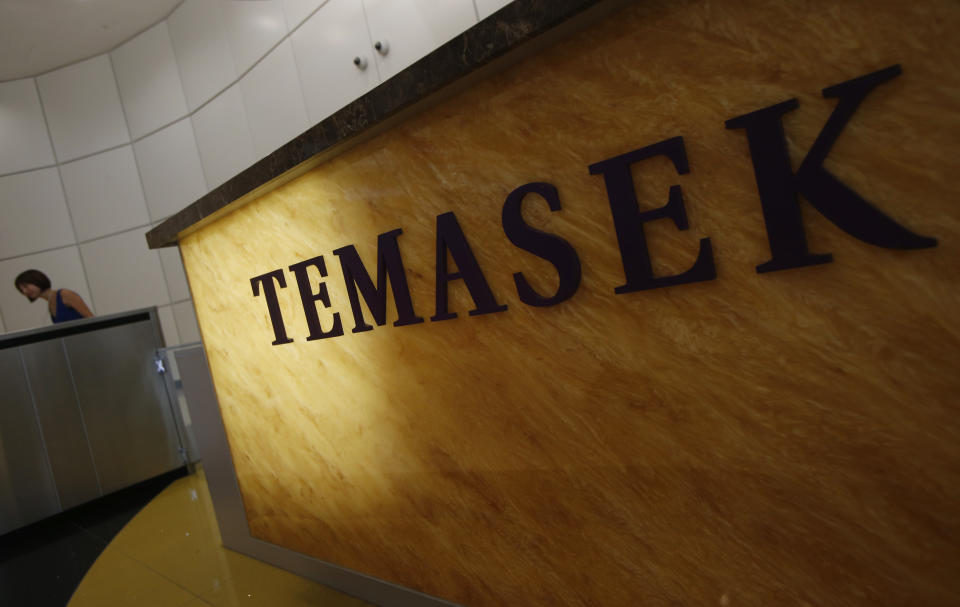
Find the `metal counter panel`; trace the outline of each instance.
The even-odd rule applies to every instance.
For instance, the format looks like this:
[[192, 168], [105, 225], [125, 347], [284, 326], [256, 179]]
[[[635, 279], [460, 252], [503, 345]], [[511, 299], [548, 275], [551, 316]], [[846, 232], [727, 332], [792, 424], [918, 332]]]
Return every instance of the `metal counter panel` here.
[[233, 546], [242, 538], [249, 537], [249, 529], [223, 423], [203, 349], [198, 345], [196, 348], [175, 351], [174, 355], [189, 408], [197, 443], [221, 534], [225, 545]]
[[19, 349], [0, 350], [0, 392], [2, 399], [0, 406], [0, 450], [2, 454], [0, 472], [0, 534], [56, 513], [60, 510], [58, 499], [35, 409], [32, 402], [30, 386], [25, 373]]
[[62, 340], [51, 340], [21, 346], [20, 350], [32, 390], [35, 405], [46, 444], [49, 460], [62, 508], [67, 509], [101, 496], [99, 484], [87, 438], [84, 422], [77, 400]]
[[153, 354], [157, 346], [154, 321], [145, 321], [65, 337], [64, 342], [102, 491], [106, 494], [183, 465], [174, 421], [168, 403], [161, 376], [157, 373]]

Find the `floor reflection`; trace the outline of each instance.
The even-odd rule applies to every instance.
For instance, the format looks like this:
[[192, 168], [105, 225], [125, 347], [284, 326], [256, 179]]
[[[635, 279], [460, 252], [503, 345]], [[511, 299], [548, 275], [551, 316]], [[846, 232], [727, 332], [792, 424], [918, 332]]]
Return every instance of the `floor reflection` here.
[[196, 473], [188, 476], [185, 469], [178, 470], [14, 532], [0, 536], [0, 607], [79, 607], [104, 606], [169, 607], [236, 606], [241, 605], [359, 607], [369, 604], [222, 547], [203, 470], [199, 466]]
[[149, 480], [28, 526], [0, 536], [0, 605], [22, 607], [61, 607], [67, 603], [88, 570], [121, 529], [147, 504], [173, 481], [184, 476], [187, 469], [182, 468]]
[[206, 605], [223, 606], [241, 605], [360, 607], [369, 604], [222, 547], [203, 471], [199, 468], [196, 473], [173, 482], [132, 518], [103, 551], [81, 582], [69, 603], [69, 607], [116, 605], [197, 607]]

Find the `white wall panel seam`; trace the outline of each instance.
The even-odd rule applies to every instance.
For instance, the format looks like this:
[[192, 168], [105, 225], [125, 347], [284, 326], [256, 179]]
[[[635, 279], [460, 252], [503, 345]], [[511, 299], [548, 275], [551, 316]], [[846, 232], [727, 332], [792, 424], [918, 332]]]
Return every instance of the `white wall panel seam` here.
[[[241, 87], [240, 81], [256, 67], [262, 63], [264, 59], [286, 41], [291, 32], [287, 32], [277, 43], [272, 46], [258, 59], [237, 78], [231, 86]], [[247, 106], [247, 100], [243, 98], [243, 88], [238, 88], [237, 91], [240, 95], [240, 101], [243, 105], [243, 112], [244, 122], [247, 126], [247, 132], [250, 136], [250, 143], [253, 147], [254, 162], [260, 160], [257, 153], [257, 147], [256, 142], [253, 137], [253, 130], [250, 126], [250, 110]], [[310, 118], [307, 116], [307, 124], [310, 125]], [[300, 89], [302, 95], [303, 88], [301, 85]], [[306, 105], [304, 105], [304, 111], [306, 111]], [[217, 94], [223, 93], [226, 89]], [[296, 63], [296, 57], [293, 62]], [[203, 163], [201, 158], [201, 166]], [[300, 84], [298, 80], [297, 84]]]
[[208, 172], [203, 162], [202, 156], [200, 151], [200, 147], [193, 121], [193, 113], [188, 118], [191, 137], [198, 155], [200, 168], [203, 179], [203, 185], [205, 193], [209, 193], [212, 189], [209, 185], [209, 179]]
[[[239, 99], [240, 108], [243, 113], [242, 119], [250, 144], [250, 150], [256, 163], [256, 152], [245, 101], [244, 100], [239, 81], [230, 86], [237, 86], [236, 93]], [[204, 148], [200, 146], [200, 141], [197, 139], [197, 147], [201, 162], [201, 167], [205, 167]], [[207, 185], [208, 192], [220, 186], [231, 178], [236, 174], [229, 176], [213, 186]], [[191, 127], [193, 128], [195, 141], [197, 137], [195, 124], [192, 116], [191, 121]], [[228, 89], [226, 89], [211, 99], [211, 102], [216, 99]], [[207, 171], [204, 169], [204, 176], [207, 180]], [[198, 111], [207, 105], [205, 104], [197, 109]], [[238, 129], [231, 129], [231, 132], [240, 130]], [[209, 155], [206, 160], [210, 161]], [[241, 171], [246, 169], [248, 167], [244, 167]]]
[[[53, 164], [37, 165], [30, 165], [24, 168], [9, 171], [5, 173], [0, 173], [0, 178], [11, 175], [47, 168], [51, 168], [57, 162], [50, 134], [46, 124], [46, 118], [44, 113], [37, 79], [32, 77], [26, 77], [8, 81], [8, 83], [15, 83], [27, 80], [32, 80], [34, 85], [33, 90], [37, 102], [36, 107], [40, 109], [40, 116], [43, 123], [43, 127], [46, 131], [47, 137], [47, 142], [50, 147], [51, 154], [50, 155], [53, 159]], [[12, 88], [14, 94], [16, 94], [16, 88]], [[0, 87], [4, 84], [0, 82]], [[9, 148], [12, 150], [17, 148]]]
[[128, 133], [127, 141], [124, 145], [130, 145], [132, 142], [131, 135], [132, 131], [130, 127], [130, 124], [120, 87], [119, 81], [117, 77], [112, 53], [108, 53], [107, 57], [110, 67], [111, 74], [117, 91], [124, 122]]
[[[150, 226], [150, 224], [143, 225], [127, 229], [105, 236], [100, 236], [87, 240], [82, 243], [78, 243], [77, 247], [79, 251], [82, 264], [84, 261], [84, 251], [86, 245], [107, 239], [107, 238], [120, 236], [136, 232]], [[168, 305], [170, 298], [169, 291], [165, 277], [162, 285], [163, 290], [166, 295], [164, 303], [149, 303], [149, 305]], [[156, 263], [162, 267], [162, 263], [159, 257], [159, 252], [155, 250], [146, 250], [151, 257], [156, 259]], [[91, 288], [87, 287], [94, 304], [97, 300], [97, 296]], [[144, 249], [146, 249], [145, 243], [143, 243]]]
[[[60, 161], [57, 155], [56, 147], [54, 145], [50, 128], [42, 95], [41, 95], [37, 78], [33, 78], [40, 104], [45, 126], [55, 160], [57, 163], [56, 171], [62, 194], [71, 230], [73, 234], [73, 242], [71, 246], [77, 246], [77, 233], [76, 228], [68, 200], [66, 190], [60, 168]], [[92, 299], [92, 293], [87, 275], [87, 271], [83, 261], [82, 253], [78, 245], [77, 249], [81, 267], [83, 274], [83, 280]], [[97, 309], [91, 300], [91, 302], [94, 313]]]
[[[360, 0], [361, 10], [362, 10], [364, 22], [367, 32], [368, 41], [373, 41], [374, 39], [372, 32], [370, 29], [370, 22], [367, 15], [366, 2]], [[370, 63], [374, 66], [377, 76], [377, 81], [381, 83], [384, 81], [379, 69], [379, 62], [375, 57]]]
[[[63, 195], [68, 217], [74, 236], [74, 246], [77, 246], [84, 282], [92, 300], [93, 294], [89, 281], [87, 269], [83, 259], [82, 251], [77, 240], [77, 231], [68, 199], [66, 189], [64, 184], [60, 164], [57, 167], [57, 174]], [[96, 307], [93, 301], [91, 303], [93, 313], [96, 313]]]
[[[174, 68], [181, 92], [184, 98], [184, 103], [187, 110], [187, 114], [149, 133], [145, 134], [142, 138], [155, 133], [191, 115], [186, 97], [186, 93], [180, 69], [178, 63], [174, 43], [170, 30], [169, 24], [166, 24], [165, 30], [167, 34], [167, 38], [169, 42], [171, 51], [173, 55]], [[182, 0], [177, 6], [178, 9], [186, 0]]]
[[90, 296], [90, 305], [95, 315], [96, 313], [96, 296], [92, 289], [88, 278], [87, 277], [86, 263], [84, 257], [83, 247], [77, 244], [77, 251], [80, 263], [84, 273], [84, 278], [87, 285], [87, 291]]
[[202, 104], [197, 107], [194, 111], [190, 113], [191, 117], [197, 112], [216, 99], [222, 94], [232, 87], [239, 84], [242, 79], [245, 76], [258, 65], [272, 52], [285, 41], [290, 34], [288, 33], [248, 68], [237, 78]]
[[[187, 107], [187, 113], [159, 127], [131, 140], [131, 144], [135, 144], [172, 126], [182, 120], [191, 118], [193, 113], [189, 110], [189, 106], [187, 104], [182, 76], [178, 65], [175, 51], [173, 51], [174, 66], [176, 75], [181, 92], [184, 96], [184, 102]], [[165, 28], [170, 45], [171, 50], [175, 49], [169, 26]], [[187, 0], [182, 0], [178, 3], [177, 8], [185, 2]], [[144, 193], [146, 196], [146, 191], [144, 187]], [[150, 211], [148, 206], [148, 217]], [[138, 162], [138, 173], [139, 171], [139, 164]], [[191, 124], [191, 131], [192, 129], [192, 122]], [[173, 11], [170, 12], [171, 16]], [[166, 17], [169, 18], [170, 14]]]
[[27, 257], [74, 247], [78, 247], [79, 243], [69, 243], [71, 244], [62, 245], [34, 251], [19, 254], [12, 256], [0, 258], [0, 262], [5, 262]]
[[[177, 70], [180, 75], [187, 107], [188, 115], [192, 117], [194, 113], [216, 98], [236, 82], [236, 80], [229, 82], [222, 88], [211, 95], [191, 111], [191, 92], [184, 82], [184, 76], [185, 68], [191, 64], [190, 57], [180, 56], [186, 51], [182, 45], [178, 45], [168, 22], [168, 32], [170, 32], [172, 46]], [[222, 27], [222, 31], [227, 49], [227, 57], [233, 69], [230, 71], [237, 72], [236, 60], [230, 47], [227, 19], [222, 6], [218, 6], [216, 9], [220, 17], [219, 23]], [[204, 58], [210, 58], [209, 54], [200, 56]], [[192, 4], [196, 5], [201, 1], [198, 0]]]
[[107, 148], [72, 158], [68, 160], [58, 162], [57, 166], [61, 166], [71, 164], [80, 161], [125, 147], [129, 146], [133, 143], [130, 141], [111, 146]]
[[[190, 118], [198, 111], [207, 105], [234, 85], [238, 84], [243, 77], [258, 65], [272, 52], [295, 33], [306, 21], [330, 1], [327, 0], [319, 6], [295, 28], [286, 33], [284, 36], [269, 49], [255, 62], [235, 79], [224, 87], [209, 99], [188, 114]], [[366, 23], [366, 13], [364, 13], [364, 19]], [[367, 25], [368, 32], [369, 37], [369, 25]], [[379, 78], [379, 70], [378, 72], [378, 80]]]
[[59, 165], [60, 161], [58, 157], [56, 148], [54, 144], [45, 106], [42, 94], [39, 88], [39, 84], [38, 80], [35, 76], [32, 80], [33, 80], [41, 111], [45, 128], [51, 148], [54, 159], [56, 165]]
[[164, 281], [165, 291], [167, 294], [167, 299], [170, 304], [172, 304], [172, 297], [170, 294], [170, 282], [166, 272], [166, 269], [161, 258], [160, 259], [159, 251], [156, 251], [157, 257], [160, 262], [160, 268], [162, 277]]
[[152, 227], [153, 223], [152, 222], [145, 224], [126, 228], [107, 234], [98, 236], [80, 241], [76, 243], [77, 246], [89, 244], [91, 243], [131, 232], [135, 230], [139, 230]]
[[192, 112], [189, 112], [161, 126], [146, 133], [131, 140], [131, 143], [137, 143], [170, 127], [179, 122], [192, 116]]
[[[144, 206], [147, 214], [148, 221], [152, 221], [149, 205], [146, 202], [146, 188], [144, 187], [142, 173], [133, 146], [132, 138], [128, 144], [131, 148], [131, 154], [134, 160], [134, 165], [137, 172], [137, 179], [144, 202]], [[108, 56], [114, 81], [119, 93], [120, 89], [120, 84], [116, 74], [116, 70], [112, 52]], [[128, 134], [132, 133], [126, 107], [121, 94], [121, 109], [128, 132]]]
[[[165, 289], [164, 289], [167, 295], [167, 301], [172, 304], [172, 298], [170, 295], [170, 282], [167, 276], [166, 270], [162, 261], [159, 257], [159, 252], [156, 252], [158, 260], [160, 261], [160, 268], [162, 277], [163, 277]], [[157, 303], [159, 304], [154, 305], [166, 305]]]
[[[310, 123], [310, 118], [309, 105], [303, 84], [304, 80], [297, 51], [291, 38], [290, 42], [295, 72], [297, 77], [298, 88], [300, 92], [301, 99], [304, 105], [305, 112], [307, 113], [307, 123], [309, 129]], [[321, 8], [326, 5], [329, 0], [327, 0], [313, 11], [294, 28], [288, 32], [287, 37], [291, 37], [294, 32], [314, 15]]]
[[54, 168], [58, 166], [57, 164], [52, 164], [48, 165], [38, 166], [37, 167], [5, 173], [0, 174], [0, 179], [7, 177], [19, 175], [42, 170]]
[[292, 28], [288, 32], [288, 36], [297, 30], [300, 26], [311, 18], [312, 18], [314, 14], [326, 5], [331, 0], [324, 0], [298, 23]]

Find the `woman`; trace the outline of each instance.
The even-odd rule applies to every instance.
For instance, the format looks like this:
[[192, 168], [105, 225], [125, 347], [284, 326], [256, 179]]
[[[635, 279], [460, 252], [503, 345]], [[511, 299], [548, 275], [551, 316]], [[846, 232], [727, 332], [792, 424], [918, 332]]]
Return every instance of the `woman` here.
[[46, 299], [53, 324], [65, 322], [94, 316], [79, 294], [67, 289], [52, 290], [49, 278], [42, 272], [32, 269], [23, 272], [15, 278], [15, 287], [32, 302], [40, 298]]

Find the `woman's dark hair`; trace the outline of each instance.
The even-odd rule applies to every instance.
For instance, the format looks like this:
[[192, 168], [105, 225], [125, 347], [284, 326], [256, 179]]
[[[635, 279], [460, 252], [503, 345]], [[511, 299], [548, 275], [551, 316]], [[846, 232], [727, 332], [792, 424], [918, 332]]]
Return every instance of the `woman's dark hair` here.
[[43, 272], [34, 269], [30, 269], [19, 274], [15, 279], [15, 286], [18, 290], [22, 284], [32, 284], [44, 291], [51, 288], [51, 281]]

